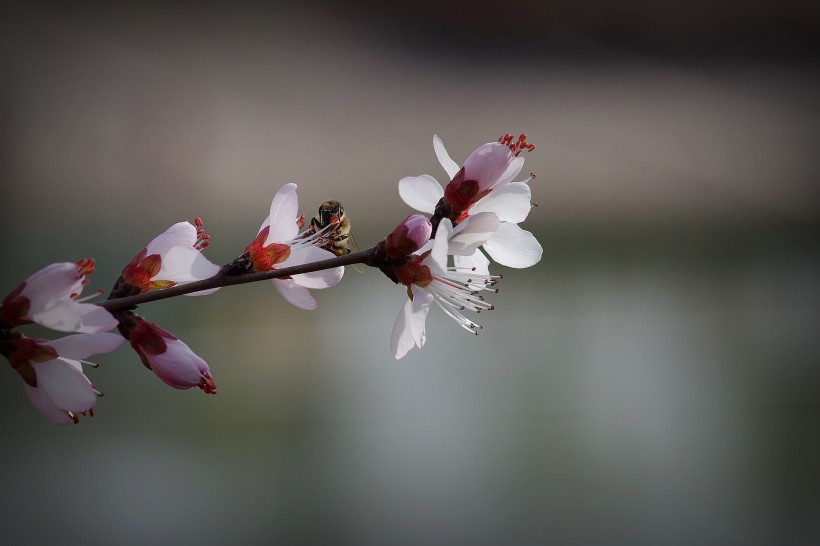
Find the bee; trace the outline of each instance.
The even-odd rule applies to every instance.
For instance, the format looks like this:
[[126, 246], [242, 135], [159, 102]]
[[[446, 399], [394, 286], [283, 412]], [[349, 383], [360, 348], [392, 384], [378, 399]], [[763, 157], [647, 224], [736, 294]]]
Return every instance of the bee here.
[[[338, 256], [342, 256], [360, 250], [352, 234], [350, 221], [343, 207], [338, 201], [328, 200], [320, 204], [316, 216], [312, 218], [305, 236], [314, 236], [318, 234], [319, 247], [329, 251]], [[357, 271], [363, 271], [363, 264], [353, 264]]]

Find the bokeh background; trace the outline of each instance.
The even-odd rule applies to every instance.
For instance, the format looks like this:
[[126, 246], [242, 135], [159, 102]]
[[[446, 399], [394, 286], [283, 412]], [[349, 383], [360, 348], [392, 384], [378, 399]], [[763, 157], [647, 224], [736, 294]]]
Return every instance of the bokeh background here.
[[401, 176], [428, 173], [444, 180], [430, 141], [437, 132], [456, 161], [505, 132], [526, 132], [539, 148], [527, 157], [536, 206], [525, 224], [545, 247], [542, 263], [525, 271], [497, 268], [505, 277], [480, 337], [467, 335], [441, 313], [430, 313], [427, 346], [395, 362], [387, 350], [390, 328], [405, 294], [376, 271], [348, 272], [340, 287], [317, 293], [320, 309], [310, 313], [290, 308], [267, 283], [226, 289], [209, 298], [179, 298], [143, 306], [142, 314], [176, 333], [209, 362], [219, 387], [218, 396], [167, 388], [127, 348], [99, 357], [90, 377], [105, 394], [94, 417], [69, 428], [49, 425], [30, 407], [17, 374], [6, 366], [0, 381], [0, 532], [3, 544], [806, 544], [820, 541], [820, 259], [818, 249], [820, 106], [820, 9], [815, 1], [566, 1], [389, 3], [360, 0], [343, 5], [286, 3], [237, 7], [155, 3], [116, 7], [81, 3], [5, 5], [0, 11], [1, 293], [47, 263], [94, 256], [99, 264], [90, 286], [108, 289], [125, 262], [171, 223], [201, 215], [214, 239], [208, 257], [226, 264], [250, 242], [280, 184], [297, 181], [303, 210], [310, 215], [322, 200], [335, 197], [347, 206], [360, 247], [372, 246], [410, 212], [397, 195]]

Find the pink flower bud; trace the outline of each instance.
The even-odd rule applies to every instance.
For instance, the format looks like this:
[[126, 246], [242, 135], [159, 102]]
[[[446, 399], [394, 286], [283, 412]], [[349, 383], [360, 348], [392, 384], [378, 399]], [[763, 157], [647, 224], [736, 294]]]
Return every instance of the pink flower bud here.
[[418, 250], [429, 241], [432, 231], [432, 225], [428, 218], [422, 215], [416, 214], [410, 216], [401, 223], [385, 240], [385, 247], [386, 255], [391, 258], [396, 258], [406, 256]]
[[185, 343], [155, 324], [136, 316], [130, 317], [135, 321], [133, 325], [121, 323], [120, 328], [146, 367], [153, 371], [161, 380], [173, 388], [184, 389], [198, 387], [208, 394], [216, 394], [216, 387], [206, 362], [192, 351]]

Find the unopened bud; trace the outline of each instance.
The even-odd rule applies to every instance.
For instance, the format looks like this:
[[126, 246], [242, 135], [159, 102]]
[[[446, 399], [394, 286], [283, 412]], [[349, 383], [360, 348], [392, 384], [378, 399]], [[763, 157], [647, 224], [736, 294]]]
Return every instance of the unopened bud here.
[[407, 256], [418, 250], [429, 241], [432, 231], [432, 225], [429, 219], [423, 215], [415, 214], [410, 216], [406, 219], [389, 234], [385, 240], [385, 247], [386, 255], [391, 258], [397, 258]]

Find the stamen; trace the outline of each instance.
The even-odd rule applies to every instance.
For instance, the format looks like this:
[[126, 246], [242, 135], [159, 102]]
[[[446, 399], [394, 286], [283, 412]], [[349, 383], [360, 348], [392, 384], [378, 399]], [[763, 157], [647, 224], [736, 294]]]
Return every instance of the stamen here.
[[72, 295], [73, 299], [80, 303], [88, 301], [99, 296], [103, 295], [105, 291], [103, 289], [99, 289], [93, 293], [81, 298], [74, 297], [74, 295]]
[[95, 268], [95, 259], [91, 258], [80, 259], [77, 263], [76, 261], [77, 270], [80, 275], [87, 275], [93, 273]]
[[509, 133], [506, 133], [497, 141], [509, 147], [514, 156], [518, 157], [522, 151], [526, 151], [531, 152], [535, 149], [535, 145], [526, 141], [527, 137], [526, 133], [521, 133], [515, 141], [515, 136]]
[[196, 232], [197, 238], [193, 246], [196, 249], [200, 251], [209, 246], [211, 237], [205, 232], [203, 220], [197, 216], [194, 221], [196, 228]]

